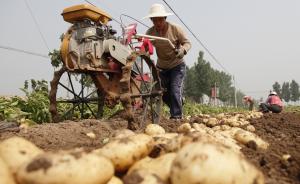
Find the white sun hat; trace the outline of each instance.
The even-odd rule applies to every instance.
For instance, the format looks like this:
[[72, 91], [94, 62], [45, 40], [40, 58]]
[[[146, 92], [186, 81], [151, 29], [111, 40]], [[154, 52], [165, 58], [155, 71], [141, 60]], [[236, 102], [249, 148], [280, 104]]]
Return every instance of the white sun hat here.
[[161, 4], [153, 4], [150, 9], [149, 14], [142, 19], [148, 18], [159, 17], [165, 17], [171, 15], [173, 15], [173, 13], [170, 13], [166, 11], [164, 6]]
[[276, 95], [278, 94], [274, 91], [270, 92], [270, 95]]

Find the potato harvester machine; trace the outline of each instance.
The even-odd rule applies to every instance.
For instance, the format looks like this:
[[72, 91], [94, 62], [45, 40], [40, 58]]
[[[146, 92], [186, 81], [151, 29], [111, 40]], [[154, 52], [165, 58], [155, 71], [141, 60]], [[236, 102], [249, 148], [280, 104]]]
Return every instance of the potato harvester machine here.
[[[71, 23], [71, 26], [63, 36], [62, 40], [60, 53], [62, 58], [63, 64], [61, 68], [54, 72], [54, 77], [51, 83], [51, 89], [49, 94], [50, 102], [50, 110], [54, 123], [66, 119], [72, 119], [75, 111], [80, 112], [76, 115], [80, 118], [100, 118], [103, 110], [103, 104], [112, 109], [117, 104], [121, 103], [125, 111], [124, 116], [129, 122], [129, 126], [133, 127], [138, 117], [140, 123], [145, 123], [146, 119], [150, 119], [153, 123], [159, 122], [162, 103], [162, 95], [163, 91], [156, 66], [150, 56], [153, 52], [153, 48], [151, 43], [147, 38], [140, 36], [136, 33], [136, 23], [123, 28], [123, 34], [117, 38], [116, 31], [107, 23], [112, 19], [110, 15], [96, 7], [88, 4], [77, 5], [64, 9], [62, 15], [65, 21]], [[68, 109], [62, 112], [60, 109], [60, 104], [68, 104]], [[61, 90], [68, 92], [68, 97], [63, 97]], [[89, 117], [84, 113], [88, 111]], [[63, 83], [66, 80], [67, 84]]]

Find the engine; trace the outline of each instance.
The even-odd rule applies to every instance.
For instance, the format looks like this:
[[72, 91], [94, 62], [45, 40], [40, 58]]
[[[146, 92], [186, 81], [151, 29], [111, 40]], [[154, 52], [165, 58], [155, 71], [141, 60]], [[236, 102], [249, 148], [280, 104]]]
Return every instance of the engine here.
[[62, 14], [65, 21], [72, 23], [72, 25], [64, 36], [61, 48], [61, 52], [64, 64], [69, 70], [87, 70], [92, 71], [115, 70], [120, 69], [119, 65], [126, 64], [126, 58], [131, 54], [131, 49], [117, 41], [115, 36], [116, 32], [112, 27], [107, 25], [107, 22], [111, 19], [109, 15], [97, 8], [86, 4], [78, 5], [71, 7], [65, 9]]

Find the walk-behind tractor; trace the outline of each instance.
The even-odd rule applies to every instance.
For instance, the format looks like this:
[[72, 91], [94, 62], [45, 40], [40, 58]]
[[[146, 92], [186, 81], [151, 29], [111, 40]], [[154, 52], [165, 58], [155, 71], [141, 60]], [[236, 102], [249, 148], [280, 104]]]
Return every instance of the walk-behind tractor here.
[[[65, 21], [72, 24], [63, 37], [61, 47], [61, 55], [63, 63], [62, 67], [58, 70], [54, 72], [54, 77], [51, 83], [51, 88], [49, 96], [50, 100], [50, 110], [54, 123], [66, 119], [71, 119], [77, 111], [77, 116], [84, 118], [87, 111], [95, 118], [100, 118], [104, 103], [108, 107], [112, 108], [121, 102], [125, 111], [124, 116], [128, 121], [129, 128], [135, 128], [143, 125], [146, 119], [150, 119], [153, 123], [159, 122], [162, 103], [162, 96], [163, 90], [161, 87], [158, 71], [150, 57], [153, 52], [153, 48], [149, 39], [136, 33], [136, 24], [132, 24], [124, 28], [122, 36], [116, 37], [116, 31], [107, 23], [111, 20], [111, 16], [96, 7], [86, 4], [74, 6], [64, 9], [62, 15]], [[61, 111], [61, 106], [68, 106], [68, 110]], [[65, 96], [66, 91], [70, 97]], [[94, 87], [90, 87], [91, 83]]]

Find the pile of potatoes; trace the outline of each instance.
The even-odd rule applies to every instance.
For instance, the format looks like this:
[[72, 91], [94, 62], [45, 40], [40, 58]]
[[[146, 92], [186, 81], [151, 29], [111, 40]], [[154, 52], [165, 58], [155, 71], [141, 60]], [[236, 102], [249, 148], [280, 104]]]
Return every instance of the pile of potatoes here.
[[192, 126], [188, 123], [182, 125], [178, 128], [178, 132], [184, 133], [189, 132], [197, 131], [209, 134], [216, 138], [220, 142], [230, 147], [236, 151], [240, 151], [240, 145], [246, 145], [250, 143], [255, 145], [256, 148], [264, 150], [268, 148], [269, 144], [260, 138], [255, 134], [255, 127], [250, 124], [250, 119], [259, 118], [263, 116], [262, 112], [257, 112], [251, 111], [253, 112], [231, 114], [227, 114], [223, 113], [215, 115], [203, 115], [201, 114], [195, 117], [189, 119], [191, 123], [192, 121]]
[[254, 184], [264, 184], [264, 176], [259, 170], [246, 160], [239, 151], [241, 144], [245, 144], [250, 140], [256, 142], [257, 146], [267, 150], [267, 143], [260, 139], [253, 133], [238, 127], [233, 127], [226, 124], [220, 125], [220, 129], [213, 129], [219, 122], [219, 117], [224, 121], [224, 114], [218, 117], [204, 117], [209, 120], [205, 123], [201, 122], [192, 124], [186, 123], [181, 125], [178, 129], [177, 133], [166, 133], [164, 129], [160, 126], [155, 124], [151, 124], [147, 126], [144, 133], [135, 133], [127, 129], [115, 131], [107, 140], [107, 143], [101, 148], [88, 152], [79, 149], [69, 150], [64, 150], [56, 152], [46, 152], [40, 149], [30, 142], [25, 139], [18, 137], [13, 137], [0, 142], [0, 184], [119, 184], [195, 184], [199, 183], [204, 184], [225, 184], [229, 183]]

